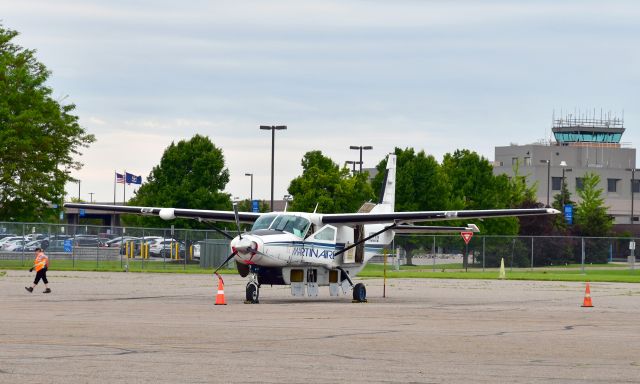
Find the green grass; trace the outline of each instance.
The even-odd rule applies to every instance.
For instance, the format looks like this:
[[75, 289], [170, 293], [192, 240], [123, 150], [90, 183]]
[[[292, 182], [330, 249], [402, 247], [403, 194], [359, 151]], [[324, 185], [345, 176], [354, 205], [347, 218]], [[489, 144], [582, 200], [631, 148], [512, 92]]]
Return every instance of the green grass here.
[[6, 273], [5, 271], [4, 271], [0, 271], [0, 277], [1, 277], [7, 274]]
[[[585, 266], [585, 274], [580, 269], [572, 265], [562, 268], [556, 267], [528, 269], [517, 269], [511, 270], [506, 267], [506, 279], [513, 280], [569, 281], [617, 282], [640, 283], [640, 270], [631, 270], [614, 265]], [[395, 271], [393, 267], [387, 267], [387, 278], [438, 278], [461, 279], [499, 279], [499, 272], [497, 268], [482, 270], [471, 268], [466, 273], [459, 263], [457, 269], [447, 268], [437, 265], [436, 272], [426, 266], [401, 266], [400, 271]], [[361, 277], [380, 278], [384, 276], [384, 266], [379, 264], [369, 264], [357, 275]]]
[[[629, 270], [626, 264], [586, 265], [584, 274], [579, 263], [573, 265], [536, 268], [532, 271], [526, 268], [510, 270], [506, 267], [506, 278], [510, 280], [581, 281], [604, 282], [621, 282], [640, 283], [640, 270]], [[120, 272], [125, 270], [124, 265], [128, 263], [128, 271], [133, 272], [211, 274], [213, 268], [202, 268], [197, 264], [184, 264], [179, 262], [154, 260], [150, 261], [137, 259], [133, 260], [124, 259], [123, 261], [87, 261], [55, 260], [51, 262], [50, 270], [55, 271], [103, 271]], [[399, 271], [395, 271], [392, 265], [387, 265], [387, 278], [436, 278], [459, 279], [498, 279], [499, 272], [497, 268], [488, 269], [484, 272], [477, 268], [470, 268], [466, 273], [459, 262], [449, 264], [437, 264], [434, 273], [432, 265], [408, 266], [401, 266]], [[358, 276], [366, 278], [382, 278], [384, 273], [384, 266], [380, 264], [368, 264]], [[31, 266], [31, 259], [23, 261], [19, 260], [0, 260], [0, 268], [5, 269], [28, 270]], [[219, 272], [225, 274], [236, 274], [236, 270], [226, 269]], [[0, 276], [6, 274], [0, 270]]]

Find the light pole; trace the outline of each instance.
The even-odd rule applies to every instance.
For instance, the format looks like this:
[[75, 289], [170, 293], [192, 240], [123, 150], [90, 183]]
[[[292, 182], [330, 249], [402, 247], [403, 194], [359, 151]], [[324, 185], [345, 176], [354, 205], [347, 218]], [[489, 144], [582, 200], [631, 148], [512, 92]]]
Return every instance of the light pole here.
[[80, 202], [81, 196], [81, 182], [78, 178], [77, 182], [78, 184], [78, 202]]
[[[359, 150], [360, 156], [360, 160], [359, 165], [360, 163], [360, 170], [359, 168], [360, 174], [362, 171], [362, 167], [363, 161], [362, 154], [363, 150], [371, 150], [374, 148], [371, 146], [350, 146], [349, 148], [353, 150]], [[355, 174], [355, 169], [354, 172]]]
[[550, 168], [551, 160], [540, 160], [541, 163], [546, 163], [547, 165], [547, 202], [546, 206], [547, 208], [551, 206], [549, 205], [550, 193]]
[[569, 168], [565, 168], [567, 167], [567, 163], [565, 161], [561, 161], [560, 165], [562, 168], [562, 184], [561, 188], [562, 204], [562, 209], [564, 209], [565, 201], [565, 170], [566, 172], [570, 172], [573, 170]]
[[634, 224], [634, 198], [635, 190], [634, 192], [635, 180], [635, 173], [636, 169], [634, 168], [632, 169], [628, 168], [627, 171], [631, 171], [632, 175], [631, 182], [631, 211], [630, 224]]
[[251, 188], [250, 186], [250, 200], [253, 201], [253, 173], [245, 173], [245, 176], [250, 176], [251, 179], [250, 184]]
[[345, 164], [351, 164], [352, 166], [352, 171], [355, 176], [356, 171], [355, 166], [356, 168], [356, 164], [358, 164], [362, 165], [362, 162], [354, 161], [346, 161]]
[[272, 145], [271, 168], [271, 186], [270, 209], [272, 213], [274, 209], [273, 207], [274, 185], [274, 156], [275, 130], [286, 130], [288, 126], [265, 126], [261, 125], [260, 128], [262, 130], [271, 130], [272, 134]]
[[93, 192], [89, 192], [90, 196], [90, 202], [92, 202], [92, 198], [94, 194]]

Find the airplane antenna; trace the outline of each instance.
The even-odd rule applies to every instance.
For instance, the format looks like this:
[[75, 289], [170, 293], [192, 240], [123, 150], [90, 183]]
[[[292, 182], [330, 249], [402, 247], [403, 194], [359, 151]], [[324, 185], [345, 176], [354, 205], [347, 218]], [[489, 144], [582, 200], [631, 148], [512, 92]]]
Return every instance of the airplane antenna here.
[[317, 202], [315, 207], [313, 213], [316, 213], [319, 205], [319, 202]]
[[237, 230], [239, 238], [242, 239], [240, 227], [238, 209], [237, 204], [235, 201], [233, 204], [234, 214], [236, 225]]

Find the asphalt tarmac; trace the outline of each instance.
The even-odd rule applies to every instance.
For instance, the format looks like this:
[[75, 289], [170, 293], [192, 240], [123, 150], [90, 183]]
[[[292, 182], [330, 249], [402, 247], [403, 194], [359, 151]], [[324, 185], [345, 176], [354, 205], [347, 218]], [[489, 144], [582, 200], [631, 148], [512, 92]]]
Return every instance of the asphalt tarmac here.
[[319, 298], [291, 298], [288, 287], [262, 287], [259, 305], [243, 305], [245, 280], [237, 276], [225, 276], [226, 306], [213, 306], [218, 281], [204, 275], [70, 272], [49, 272], [52, 294], [44, 295], [42, 285], [30, 294], [23, 289], [35, 276], [25, 271], [9, 271], [0, 280], [0, 383], [324, 383], [328, 382], [407, 383], [640, 383], [640, 284], [596, 283], [590, 285], [594, 308], [582, 308], [584, 283], [511, 281], [403, 279], [387, 280], [387, 298], [382, 298], [382, 279], [367, 280], [369, 303], [352, 304], [349, 296], [329, 297], [328, 288], [322, 286]]

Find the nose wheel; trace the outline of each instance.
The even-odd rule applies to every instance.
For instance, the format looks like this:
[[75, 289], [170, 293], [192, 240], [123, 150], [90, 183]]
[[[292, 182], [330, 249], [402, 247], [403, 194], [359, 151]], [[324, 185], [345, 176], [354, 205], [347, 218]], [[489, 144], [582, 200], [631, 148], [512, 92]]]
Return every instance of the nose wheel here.
[[253, 265], [250, 269], [251, 273], [249, 275], [249, 281], [246, 286], [246, 300], [243, 302], [246, 304], [259, 304], [259, 285], [257, 271]]
[[246, 288], [246, 299], [244, 303], [247, 304], [258, 304], [259, 302], [259, 285], [254, 282], [248, 282]]

